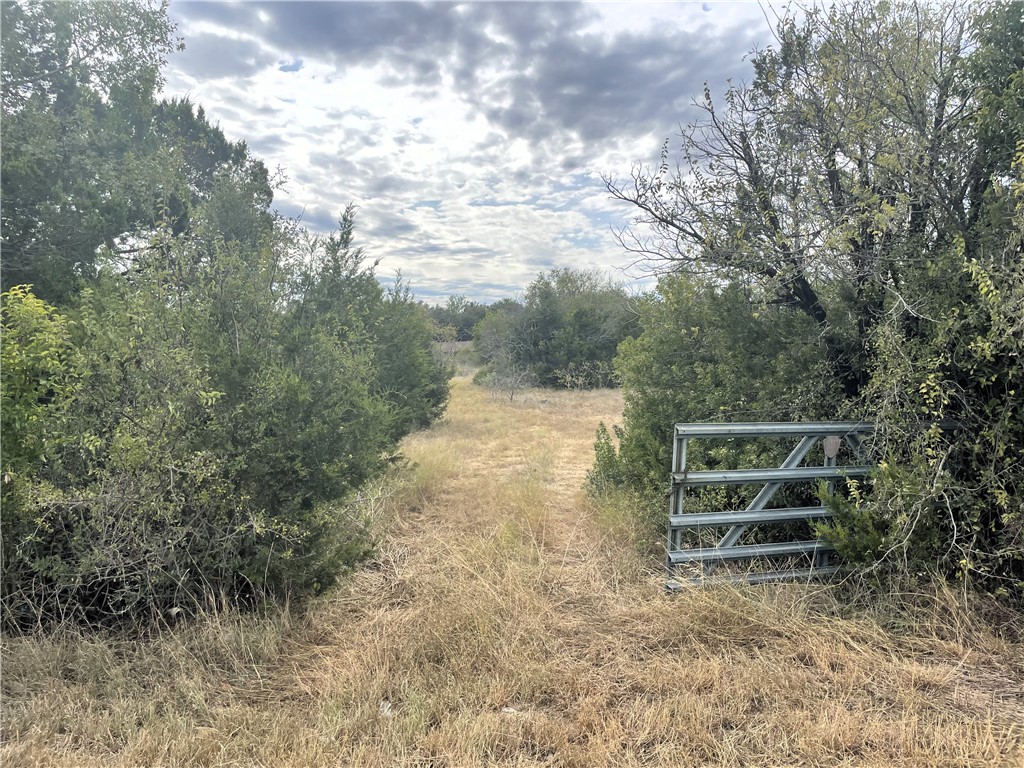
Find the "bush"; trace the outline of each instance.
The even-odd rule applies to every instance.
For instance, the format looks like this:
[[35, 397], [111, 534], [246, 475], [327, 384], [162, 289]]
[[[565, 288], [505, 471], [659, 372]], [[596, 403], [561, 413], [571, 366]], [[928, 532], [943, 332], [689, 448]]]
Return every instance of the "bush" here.
[[[610, 194], [636, 207], [638, 229], [623, 233], [621, 244], [687, 275], [700, 294], [674, 294], [686, 278], [661, 283], [662, 308], [647, 306], [641, 338], [623, 345], [619, 366], [627, 396], [626, 425], [619, 454], [622, 482], [644, 487], [667, 471], [669, 425], [678, 420], [866, 418], [877, 426], [869, 448], [880, 467], [871, 492], [854, 508], [840, 502], [832, 534], [847, 557], [877, 559], [901, 574], [939, 573], [1024, 600], [1024, 560], [1022, 507], [1024, 424], [1020, 393], [1024, 382], [1024, 202], [1024, 19], [1016, 2], [992, 2], [976, 9], [956, 4], [912, 9], [897, 4], [852, 2], [779, 18], [776, 47], [753, 54], [754, 81], [732, 86], [718, 103], [706, 88], [697, 119], [683, 129], [679, 163], [673, 171], [666, 141], [657, 168], [635, 167], [628, 182], [606, 181]], [[694, 462], [732, 460], [720, 450], [690, 457]]]
[[[440, 415], [447, 397], [447, 373], [433, 361], [429, 321], [407, 292], [385, 295], [369, 269], [343, 247], [320, 258], [289, 259], [284, 237], [254, 251], [216, 239], [210, 246], [211, 263], [186, 276], [155, 259], [126, 276], [103, 271], [64, 318], [19, 287], [4, 296], [4, 384], [5, 498], [3, 602], [7, 619], [18, 626], [67, 619], [91, 622], [176, 616], [215, 603], [248, 604], [276, 595], [297, 598], [323, 590], [370, 553], [369, 530], [346, 512], [345, 498], [385, 468], [399, 438]], [[180, 242], [167, 244], [173, 260], [189, 255]]]
[[[667, 276], [659, 282], [657, 294], [639, 303], [641, 334], [621, 344], [615, 366], [625, 392], [624, 428], [619, 428], [617, 450], [606, 431], [598, 433], [598, 458], [591, 476], [591, 484], [610, 484], [631, 489], [655, 508], [650, 515], [663, 525], [664, 499], [671, 467], [672, 427], [678, 422], [786, 420], [836, 417], [838, 397], [834, 391], [820, 391], [824, 356], [812, 321], [785, 308], [759, 303], [751, 290], [738, 285], [720, 287], [705, 285], [682, 276]], [[786, 456], [778, 441], [745, 441], [737, 445], [714, 441], [695, 441], [688, 454], [688, 465], [694, 468], [770, 465]], [[693, 502], [723, 489], [711, 489], [703, 495], [693, 494]]]
[[0, 411], [3, 439], [3, 466], [5, 487], [10, 473], [23, 473], [32, 469], [45, 459], [48, 451], [58, 437], [47, 424], [48, 418], [62, 407], [73, 393], [77, 362], [69, 336], [68, 320], [53, 307], [38, 299], [31, 291], [31, 286], [16, 286], [0, 295], [3, 329], [2, 359], [0, 363], [0, 376], [2, 380], [2, 407]]
[[594, 272], [566, 268], [540, 274], [527, 289], [524, 303], [506, 301], [493, 305], [474, 329], [475, 346], [492, 381], [502, 390], [508, 382], [534, 381], [541, 386], [580, 389], [611, 386], [615, 383], [612, 364], [619, 342], [636, 333], [636, 317], [625, 291]]

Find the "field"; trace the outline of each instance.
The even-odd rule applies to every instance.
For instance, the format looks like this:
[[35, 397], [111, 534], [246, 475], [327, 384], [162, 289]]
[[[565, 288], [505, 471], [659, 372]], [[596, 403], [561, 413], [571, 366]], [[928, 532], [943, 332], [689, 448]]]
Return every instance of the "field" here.
[[628, 519], [590, 505], [582, 491], [598, 421], [618, 421], [622, 405], [619, 392], [523, 392], [510, 403], [459, 379], [445, 421], [406, 440], [403, 453], [415, 464], [403, 479], [365, 503], [384, 533], [376, 559], [312, 607], [255, 619], [225, 612], [139, 642], [77, 632], [3, 640], [3, 766], [20, 766], [605, 766], [1024, 766], [1024, 648], [991, 632], [975, 607], [951, 592], [891, 596], [871, 606], [849, 607], [840, 588], [801, 585], [665, 593], [657, 562], [634, 551]]

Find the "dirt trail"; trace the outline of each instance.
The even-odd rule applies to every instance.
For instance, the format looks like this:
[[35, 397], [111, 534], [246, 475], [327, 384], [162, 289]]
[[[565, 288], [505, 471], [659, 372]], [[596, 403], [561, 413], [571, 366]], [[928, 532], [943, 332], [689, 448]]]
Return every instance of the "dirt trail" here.
[[[415, 465], [414, 480], [384, 504], [388, 530], [375, 559], [296, 623], [281, 630], [256, 622], [222, 623], [145, 648], [106, 654], [88, 643], [21, 649], [20, 663], [56, 664], [32, 682], [38, 692], [22, 713], [18, 742], [0, 753], [5, 765], [113, 766], [580, 766], [1024, 766], [1024, 671], [1021, 650], [976, 628], [967, 615], [897, 635], [866, 619], [846, 620], [828, 590], [799, 587], [697, 591], [666, 597], [656, 563], [634, 553], [622, 523], [593, 508], [582, 491], [598, 423], [620, 421], [622, 402], [619, 392], [526, 392], [511, 403], [459, 379], [445, 421], [405, 441], [403, 451]], [[95, 656], [103, 673], [85, 684], [67, 674]]]
[[[429, 461], [437, 450], [447, 454], [455, 468], [443, 485], [442, 492], [422, 508], [418, 526], [428, 536], [439, 528], [471, 537], [491, 534], [513, 522], [542, 527], [547, 535], [545, 545], [551, 550], [577, 543], [576, 536], [590, 509], [584, 493], [584, 481], [593, 461], [593, 444], [598, 423], [621, 421], [622, 401], [618, 391], [582, 392], [526, 392], [513, 401], [494, 397], [460, 379], [446, 422], [427, 433], [411, 438], [405, 450], [413, 461]], [[411, 532], [402, 530], [399, 535], [402, 539]]]
[[348, 597], [360, 618], [332, 639], [328, 658], [347, 646], [344, 684], [390, 714], [369, 713], [369, 733], [346, 732], [358, 756], [370, 738], [369, 764], [426, 764], [682, 765], [829, 764], [1012, 765], [1022, 742], [1015, 715], [991, 706], [970, 708], [957, 674], [966, 667], [999, 668], [1003, 660], [996, 652], [944, 643], [903, 644], [864, 622], [819, 621], [807, 615], [807, 590], [782, 588], [768, 601], [762, 592], [694, 593], [674, 600], [665, 596], [656, 562], [636, 556], [626, 539], [598, 520], [583, 491], [597, 425], [621, 420], [622, 397], [616, 392], [529, 392], [510, 404], [459, 380], [446, 422], [408, 441], [406, 452], [436, 484], [421, 508], [403, 515], [382, 552], [379, 569], [358, 576]]

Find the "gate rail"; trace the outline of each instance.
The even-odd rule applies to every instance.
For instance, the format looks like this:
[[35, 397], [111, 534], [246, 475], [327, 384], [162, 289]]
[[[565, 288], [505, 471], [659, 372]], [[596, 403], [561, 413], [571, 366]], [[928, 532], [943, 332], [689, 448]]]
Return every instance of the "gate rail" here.
[[[856, 457], [863, 461], [862, 441], [864, 436], [872, 434], [875, 426], [867, 422], [749, 422], [725, 424], [675, 424], [674, 431], [666, 566], [671, 577], [678, 565], [700, 564], [703, 574], [685, 579], [668, 581], [667, 588], [678, 589], [685, 582], [702, 584], [719, 563], [757, 558], [810, 558], [809, 567], [780, 569], [732, 575], [727, 580], [755, 583], [826, 576], [837, 571], [828, 561], [832, 548], [827, 541], [820, 539], [764, 544], [739, 544], [740, 540], [749, 525], [830, 518], [832, 514], [824, 505], [765, 509], [768, 503], [783, 484], [826, 479], [831, 492], [837, 479], [866, 476], [872, 467], [864, 463], [837, 467], [836, 459], [842, 442], [847, 442]], [[690, 440], [754, 437], [799, 437], [797, 445], [778, 468], [694, 471], [687, 470], [687, 448]], [[745, 509], [702, 513], [684, 513], [685, 491], [689, 488], [764, 483], [763, 487]], [[714, 547], [682, 548], [682, 531], [707, 528], [728, 530]], [[802, 462], [819, 440], [823, 442], [824, 466], [802, 466]]]

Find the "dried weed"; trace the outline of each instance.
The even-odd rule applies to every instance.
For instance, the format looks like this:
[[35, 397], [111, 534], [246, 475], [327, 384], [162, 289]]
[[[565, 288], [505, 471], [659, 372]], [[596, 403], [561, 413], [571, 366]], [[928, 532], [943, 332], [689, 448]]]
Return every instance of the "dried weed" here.
[[[905, 613], [849, 611], [841, 588], [799, 585], [717, 589], [665, 595], [656, 565], [627, 546], [628, 522], [594, 509], [581, 492], [597, 422], [618, 419], [622, 404], [618, 392], [526, 392], [513, 403], [498, 401], [460, 379], [446, 421], [403, 444], [412, 468], [401, 480], [365, 494], [366, 513], [388, 530], [375, 560], [330, 596], [295, 617], [286, 612], [263, 618], [218, 614], [141, 643], [78, 632], [3, 640], [4, 766], [530, 766], [789, 766], [1008, 766], [1024, 764], [1024, 677], [1019, 644], [995, 636], [955, 594], [936, 592]], [[896, 615], [913, 617], [910, 626], [894, 626]]]

